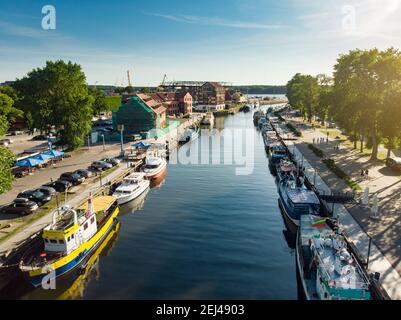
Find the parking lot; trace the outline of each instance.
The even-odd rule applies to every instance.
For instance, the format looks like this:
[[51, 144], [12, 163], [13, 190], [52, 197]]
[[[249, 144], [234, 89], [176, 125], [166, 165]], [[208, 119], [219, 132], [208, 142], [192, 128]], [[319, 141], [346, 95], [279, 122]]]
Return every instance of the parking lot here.
[[[120, 149], [120, 144], [116, 143], [106, 145], [106, 150], [104, 150], [102, 145], [93, 146], [89, 148], [82, 148], [71, 153], [71, 157], [63, 159], [64, 160], [50, 167], [36, 171], [32, 174], [16, 180], [13, 184], [13, 188], [8, 192], [0, 195], [0, 206], [9, 203], [14, 200], [19, 193], [28, 189], [34, 189], [53, 179], [53, 180], [57, 180], [60, 176], [63, 173], [87, 168], [92, 162], [108, 156], [118, 156]], [[21, 143], [15, 142], [12, 149], [19, 148], [23, 145], [26, 146], [34, 141], [21, 141]]]
[[17, 156], [25, 152], [35, 152], [42, 151], [49, 147], [47, 141], [32, 141], [33, 136], [31, 135], [23, 134], [25, 135], [11, 136], [4, 136], [0, 138], [1, 139], [10, 139], [14, 142], [13, 143], [8, 145], [8, 148], [16, 154]]

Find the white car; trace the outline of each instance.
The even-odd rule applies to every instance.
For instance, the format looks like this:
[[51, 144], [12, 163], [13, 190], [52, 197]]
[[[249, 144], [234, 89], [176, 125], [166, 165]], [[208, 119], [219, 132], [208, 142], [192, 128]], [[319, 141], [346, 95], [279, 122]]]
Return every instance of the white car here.
[[112, 164], [108, 163], [104, 161], [96, 161], [92, 163], [91, 167], [96, 168], [94, 169], [105, 170], [112, 168], [113, 167]]

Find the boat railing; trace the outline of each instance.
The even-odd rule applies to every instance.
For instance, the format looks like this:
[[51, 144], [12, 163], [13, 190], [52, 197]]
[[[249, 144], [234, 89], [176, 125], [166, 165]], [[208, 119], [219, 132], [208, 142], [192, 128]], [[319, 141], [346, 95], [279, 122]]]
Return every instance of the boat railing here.
[[[369, 281], [355, 258], [351, 252], [351, 256], [354, 262], [354, 267], [356, 267], [356, 273], [360, 276], [361, 276], [364, 281], [357, 281], [354, 276], [350, 284], [354, 285], [354, 288], [348, 288], [351, 289], [360, 290], [358, 289], [368, 290], [369, 288]], [[315, 256], [317, 256], [318, 264], [323, 267], [320, 268], [323, 274], [323, 276], [328, 282], [332, 281], [336, 281], [332, 277], [327, 270], [330, 269], [331, 265], [324, 262], [321, 258], [320, 254], [316, 252]], [[341, 287], [337, 287], [335, 288], [341, 289]], [[317, 251], [317, 248], [314, 249]]]

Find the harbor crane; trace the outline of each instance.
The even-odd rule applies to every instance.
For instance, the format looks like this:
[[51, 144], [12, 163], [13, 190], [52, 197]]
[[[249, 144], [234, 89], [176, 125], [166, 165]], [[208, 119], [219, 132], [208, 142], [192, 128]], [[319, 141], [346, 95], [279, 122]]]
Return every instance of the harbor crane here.
[[127, 74], [128, 84], [129, 87], [132, 87], [131, 76], [130, 77], [130, 72], [131, 71], [127, 70]]
[[164, 86], [166, 82], [167, 78], [167, 76], [165, 73], [162, 81], [161, 86]]

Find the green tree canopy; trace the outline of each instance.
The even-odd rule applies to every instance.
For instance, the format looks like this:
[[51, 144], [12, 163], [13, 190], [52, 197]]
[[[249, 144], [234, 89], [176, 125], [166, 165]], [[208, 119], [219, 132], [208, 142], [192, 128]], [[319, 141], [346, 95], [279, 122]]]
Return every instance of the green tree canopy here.
[[11, 168], [15, 160], [15, 156], [9, 149], [4, 147], [0, 147], [0, 194], [1, 194], [7, 191], [12, 187], [12, 183], [14, 179], [14, 176], [12, 175]]
[[93, 88], [89, 88], [89, 93], [92, 97], [93, 101], [93, 107], [92, 105], [93, 111], [93, 115], [96, 116], [100, 114], [102, 112], [110, 111], [111, 110], [106, 98], [104, 94], [101, 90]]
[[45, 67], [32, 70], [26, 77], [17, 81], [14, 86], [21, 97], [19, 104], [24, 111], [29, 114], [33, 126], [43, 131], [47, 130], [53, 125], [60, 130], [60, 138], [62, 142], [72, 149], [79, 147], [84, 143], [84, 137], [90, 131], [93, 112], [92, 106], [93, 102], [93, 98], [89, 95], [85, 75], [79, 65], [71, 62], [60, 61], [48, 61]]

